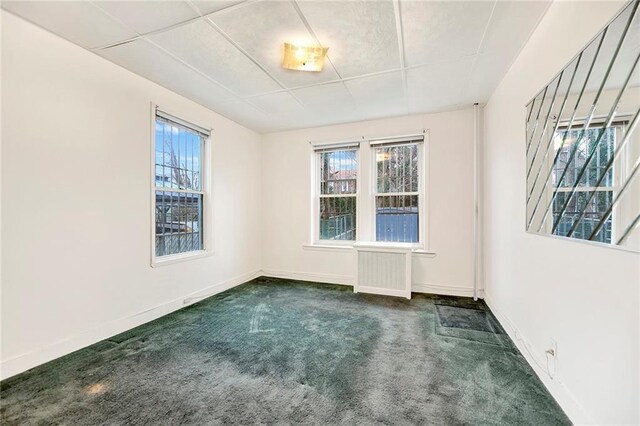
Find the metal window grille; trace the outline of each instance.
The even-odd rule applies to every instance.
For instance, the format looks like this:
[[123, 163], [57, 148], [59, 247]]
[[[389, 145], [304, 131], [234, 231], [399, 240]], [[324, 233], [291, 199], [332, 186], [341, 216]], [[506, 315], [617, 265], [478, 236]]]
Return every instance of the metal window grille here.
[[374, 146], [375, 160], [375, 225], [377, 241], [398, 242], [419, 242], [419, 154], [418, 143], [401, 142], [392, 144], [384, 144], [380, 146]]
[[184, 121], [171, 119], [169, 115], [157, 113], [155, 124], [155, 253], [157, 257], [202, 250], [204, 249], [203, 229], [203, 208], [205, 195], [202, 180], [204, 163], [203, 158], [205, 141], [209, 135], [196, 126], [190, 126]]
[[357, 147], [342, 147], [338, 148], [316, 148], [316, 153], [318, 161], [319, 187], [319, 240], [355, 240], [357, 235], [356, 207], [358, 168]]

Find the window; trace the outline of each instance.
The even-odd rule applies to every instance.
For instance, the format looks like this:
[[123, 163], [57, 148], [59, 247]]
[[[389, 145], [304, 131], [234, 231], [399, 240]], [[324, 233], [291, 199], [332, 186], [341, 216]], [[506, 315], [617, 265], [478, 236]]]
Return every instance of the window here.
[[418, 143], [401, 143], [399, 144], [389, 144], [373, 145], [375, 152], [375, 233], [376, 241], [399, 242], [419, 242], [419, 198], [420, 193], [419, 174], [419, 148]]
[[[574, 238], [589, 239], [613, 201], [615, 189], [614, 166], [607, 168], [614, 155], [616, 144], [616, 135], [621, 125], [609, 127], [603, 130], [601, 125], [594, 124], [583, 133], [583, 125], [574, 126], [567, 133], [567, 128], [558, 129], [555, 136], [559, 146], [566, 131], [566, 141], [559, 154], [558, 161], [554, 164], [553, 175], [554, 192], [553, 207], [554, 234], [564, 236], [571, 232]], [[606, 243], [612, 243], [614, 216], [610, 214], [593, 240]], [[593, 149], [594, 154], [585, 169], [585, 164]], [[558, 182], [564, 171], [565, 175], [558, 186]], [[583, 176], [577, 181], [580, 172]], [[571, 194], [575, 185], [575, 194]]]
[[205, 199], [204, 172], [205, 163], [203, 159], [205, 151], [205, 143], [209, 136], [207, 131], [164, 113], [156, 110], [155, 126], [154, 199], [155, 224], [154, 229], [154, 257], [162, 257], [204, 250], [204, 228], [203, 224]]
[[356, 240], [357, 177], [358, 169], [357, 146], [348, 147], [317, 149], [316, 153], [319, 175], [318, 211], [319, 215], [319, 240]]
[[424, 173], [426, 149], [424, 135], [420, 135], [333, 144], [313, 144], [313, 219], [312, 244], [347, 245], [355, 241], [373, 241], [410, 244], [415, 248], [427, 249], [425, 210], [426, 203]]

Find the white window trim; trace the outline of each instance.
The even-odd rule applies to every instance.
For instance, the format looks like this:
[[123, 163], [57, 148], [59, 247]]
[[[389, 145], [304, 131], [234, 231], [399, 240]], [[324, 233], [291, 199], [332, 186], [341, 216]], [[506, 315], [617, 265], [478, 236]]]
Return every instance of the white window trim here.
[[428, 157], [428, 132], [425, 131], [423, 143], [416, 143], [418, 147], [418, 189], [417, 194], [415, 192], [401, 193], [379, 193], [376, 186], [377, 178], [377, 168], [375, 154], [374, 156], [375, 145], [371, 146], [370, 173], [370, 190], [371, 196], [370, 217], [372, 222], [370, 229], [370, 242], [383, 243], [376, 241], [376, 225], [375, 196], [382, 195], [418, 195], [418, 212], [419, 216], [418, 225], [418, 242], [414, 243], [394, 242], [385, 242], [393, 245], [404, 246], [409, 244], [413, 250], [417, 250], [429, 252], [428, 247], [428, 218], [425, 216], [429, 213], [428, 200], [428, 187], [427, 183]]
[[[311, 221], [312, 225], [311, 236], [311, 244], [305, 245], [308, 247], [320, 247], [324, 248], [331, 247], [348, 248], [352, 247], [354, 242], [359, 240], [359, 219], [361, 216], [360, 196], [361, 192], [361, 155], [362, 147], [360, 143], [352, 140], [352, 141], [332, 143], [310, 143], [311, 151], [311, 163], [312, 177], [311, 181], [312, 189], [312, 208]], [[319, 225], [320, 218], [319, 214], [321, 193], [320, 188], [320, 171], [319, 156], [315, 149], [320, 148], [334, 148], [338, 150], [341, 147], [357, 146], [358, 167], [356, 177], [356, 194], [335, 194], [336, 197], [351, 197], [355, 196], [356, 202], [356, 240], [321, 240]]]
[[[203, 167], [202, 191], [203, 197], [202, 225], [203, 239], [203, 249], [194, 251], [163, 256], [156, 256], [155, 249], [155, 211], [156, 207], [155, 154], [155, 137], [156, 111], [160, 110], [165, 113], [179, 118], [185, 114], [175, 114], [171, 111], [152, 102], [150, 110], [150, 192], [151, 196], [150, 223], [150, 253], [151, 257], [150, 261], [151, 267], [159, 267], [207, 257], [214, 254], [213, 239], [213, 201], [211, 164], [212, 166], [212, 138], [213, 130], [211, 126], [201, 126], [194, 123], [195, 126], [209, 129], [209, 137], [204, 140], [204, 149], [202, 161]], [[192, 123], [180, 118], [179, 120], [185, 123]]]
[[[362, 137], [359, 142], [358, 153], [358, 163], [356, 201], [356, 240], [351, 241], [339, 240], [319, 240], [319, 206], [320, 192], [319, 181], [320, 177], [319, 158], [316, 151], [317, 147], [336, 147], [352, 145], [358, 142], [358, 138], [349, 139], [339, 142], [310, 142], [311, 193], [310, 236], [310, 243], [302, 245], [304, 250], [348, 250], [353, 248], [354, 243], [366, 242], [379, 243], [375, 239], [375, 196], [376, 192], [375, 183], [376, 171], [374, 149], [371, 142], [381, 142], [382, 138], [368, 138]], [[413, 254], [429, 257], [435, 257], [436, 253], [431, 249], [429, 240], [431, 211], [429, 200], [429, 130], [419, 132], [423, 137], [423, 142], [418, 144], [418, 151], [419, 162], [418, 166], [419, 180], [418, 196], [419, 208], [419, 239], [418, 243], [384, 242], [392, 246], [404, 246], [410, 244]], [[410, 139], [415, 134], [401, 137], [383, 138], [390, 142], [399, 139]]]

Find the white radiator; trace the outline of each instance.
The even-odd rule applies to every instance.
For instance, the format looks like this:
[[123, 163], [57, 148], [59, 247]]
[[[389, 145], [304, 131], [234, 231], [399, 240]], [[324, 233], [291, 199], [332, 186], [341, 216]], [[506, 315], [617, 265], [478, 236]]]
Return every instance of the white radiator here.
[[354, 287], [354, 292], [368, 293], [411, 298], [411, 246], [385, 243], [355, 243], [354, 247], [357, 252], [357, 264], [356, 283]]

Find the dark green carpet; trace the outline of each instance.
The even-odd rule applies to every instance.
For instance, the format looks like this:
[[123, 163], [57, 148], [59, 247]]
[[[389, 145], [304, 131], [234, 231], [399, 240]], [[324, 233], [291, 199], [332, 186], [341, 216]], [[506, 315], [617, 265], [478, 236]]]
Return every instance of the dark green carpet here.
[[352, 293], [352, 288], [272, 279], [258, 279], [192, 306], [9, 379], [0, 384], [2, 424], [68, 424], [72, 425], [115, 424], [299, 424], [473, 424], [518, 425], [569, 424], [568, 420], [483, 303], [461, 298], [416, 295], [410, 300]]

